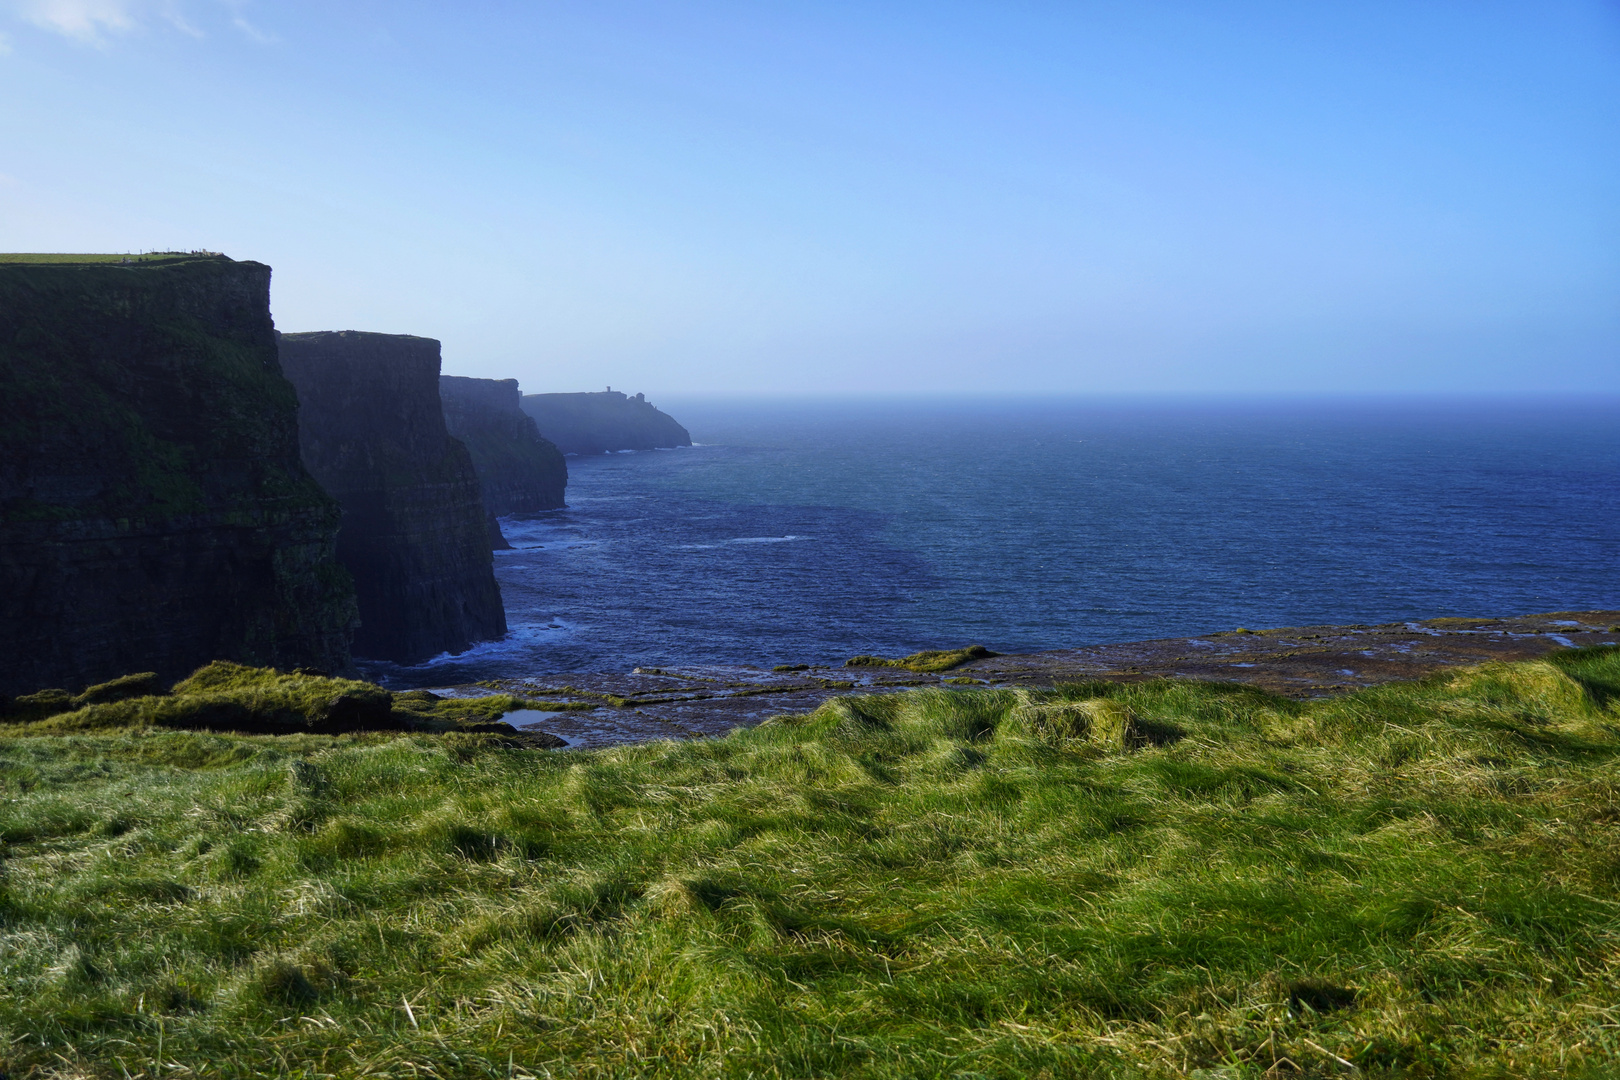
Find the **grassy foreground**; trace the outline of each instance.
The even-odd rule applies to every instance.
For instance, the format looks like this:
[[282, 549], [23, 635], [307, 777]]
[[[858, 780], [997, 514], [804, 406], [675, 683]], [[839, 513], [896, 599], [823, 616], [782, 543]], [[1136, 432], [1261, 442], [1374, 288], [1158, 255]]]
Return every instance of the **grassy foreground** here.
[[1250, 688], [1169, 682], [848, 698], [720, 740], [581, 753], [513, 749], [488, 736], [385, 732], [230, 736], [149, 727], [72, 733], [13, 726], [0, 742], [0, 1059], [8, 1076], [833, 1076], [902, 1077], [1615, 1076], [1620, 1064], [1620, 649], [1585, 651], [1298, 704]]

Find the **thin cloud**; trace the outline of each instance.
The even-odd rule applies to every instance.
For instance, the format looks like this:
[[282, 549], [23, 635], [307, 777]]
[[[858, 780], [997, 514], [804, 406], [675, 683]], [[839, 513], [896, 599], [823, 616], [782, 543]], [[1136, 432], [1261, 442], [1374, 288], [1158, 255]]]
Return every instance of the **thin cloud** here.
[[279, 37], [258, 27], [249, 21], [243, 13], [248, 4], [242, 0], [223, 0], [232, 13], [232, 23], [235, 28], [255, 42], [265, 45], [279, 43]]
[[236, 16], [233, 20], [233, 25], [252, 40], [261, 44], [276, 44], [281, 40], [277, 35], [260, 29], [241, 16]]
[[[266, 45], [280, 42], [278, 36], [247, 18], [248, 3], [244, 0], [218, 0], [204, 4], [200, 19], [193, 11], [198, 5], [181, 0], [0, 0], [0, 13], [7, 13], [19, 21], [83, 44], [105, 47], [112, 39], [158, 24], [196, 39], [208, 37], [203, 26], [223, 15], [237, 32], [257, 43]], [[0, 35], [0, 54], [9, 51], [9, 40]]]
[[172, 27], [189, 36], [200, 39], [206, 36], [203, 30], [198, 27], [187, 18], [180, 5], [174, 0], [168, 0], [161, 7], [160, 14]]
[[127, 0], [15, 0], [7, 6], [23, 21], [82, 43], [97, 45], [104, 44], [108, 36], [126, 33], [136, 28], [137, 20]]

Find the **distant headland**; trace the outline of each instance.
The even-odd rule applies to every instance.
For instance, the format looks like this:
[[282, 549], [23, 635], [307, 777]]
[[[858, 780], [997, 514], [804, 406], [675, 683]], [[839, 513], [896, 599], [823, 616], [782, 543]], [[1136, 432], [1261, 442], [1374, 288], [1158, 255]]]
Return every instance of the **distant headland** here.
[[671, 417], [646, 401], [640, 392], [633, 397], [609, 388], [605, 392], [529, 394], [522, 397], [522, 409], [534, 419], [541, 432], [567, 454], [593, 454], [629, 450], [640, 451], [693, 445], [689, 432]]

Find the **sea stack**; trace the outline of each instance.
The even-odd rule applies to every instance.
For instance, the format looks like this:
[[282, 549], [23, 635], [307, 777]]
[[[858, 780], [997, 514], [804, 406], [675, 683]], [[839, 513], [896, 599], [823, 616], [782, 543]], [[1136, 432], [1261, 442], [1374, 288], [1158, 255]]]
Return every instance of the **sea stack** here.
[[304, 464], [343, 507], [342, 525], [337, 536], [337, 557], [354, 577], [361, 622], [353, 643], [356, 656], [411, 664], [505, 635], [506, 622], [492, 563], [480, 486], [467, 448], [447, 432], [439, 394], [440, 342], [422, 337], [346, 331], [284, 334], [280, 339], [281, 362], [300, 399], [299, 435]]
[[502, 548], [507, 546], [496, 521], [497, 517], [563, 508], [568, 469], [561, 449], [540, 435], [533, 419], [521, 411], [518, 381], [442, 376], [439, 383], [445, 421], [451, 435], [466, 444], [479, 478], [492, 546]]
[[522, 410], [534, 419], [541, 434], [568, 454], [592, 454], [628, 450], [648, 450], [692, 445], [690, 435], [678, 422], [646, 401], [640, 392], [632, 397], [610, 390], [598, 393], [561, 393], [524, 395], [522, 399]]
[[175, 256], [0, 256], [0, 694], [19, 694], [50, 687], [73, 689], [133, 672], [155, 671], [167, 681], [217, 658], [270, 666], [345, 671], [356, 609], [352, 585], [333, 555], [340, 510], [299, 462], [296, 395], [280, 369], [269, 303], [270, 267], [215, 255]]

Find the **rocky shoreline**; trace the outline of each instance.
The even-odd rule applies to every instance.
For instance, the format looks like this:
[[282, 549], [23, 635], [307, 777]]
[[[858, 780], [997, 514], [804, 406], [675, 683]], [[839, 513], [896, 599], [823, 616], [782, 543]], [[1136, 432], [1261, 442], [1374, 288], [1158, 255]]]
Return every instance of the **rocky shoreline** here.
[[570, 704], [570, 711], [508, 715], [513, 726], [557, 735], [573, 747], [588, 748], [659, 739], [715, 736], [782, 714], [809, 711], [837, 694], [883, 692], [917, 688], [1032, 687], [1091, 680], [1130, 681], [1179, 678], [1248, 684], [1294, 698], [1326, 696], [1390, 682], [1418, 679], [1444, 669], [1487, 662], [1532, 659], [1565, 648], [1620, 644], [1620, 610], [1548, 613], [1500, 618], [1445, 618], [1376, 625], [1314, 626], [1218, 632], [1197, 636], [980, 658], [936, 675], [893, 668], [806, 667], [796, 671], [695, 665], [671, 668], [639, 668], [629, 673], [576, 673], [496, 680], [439, 691], [469, 696], [500, 692]]

